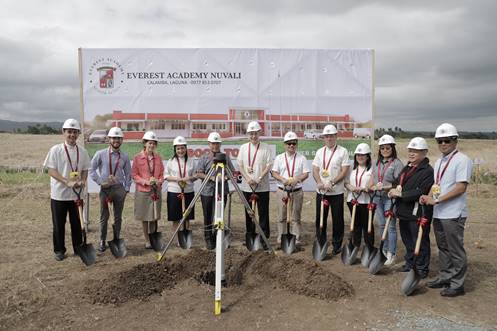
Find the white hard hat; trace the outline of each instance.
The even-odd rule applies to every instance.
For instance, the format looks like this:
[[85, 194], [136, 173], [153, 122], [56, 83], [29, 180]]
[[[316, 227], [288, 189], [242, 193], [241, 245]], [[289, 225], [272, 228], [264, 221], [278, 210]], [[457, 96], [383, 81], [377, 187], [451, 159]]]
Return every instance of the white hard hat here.
[[80, 125], [78, 121], [74, 119], [67, 119], [64, 123], [62, 129], [75, 129], [81, 131], [81, 129]]
[[123, 133], [121, 129], [122, 128], [116, 127], [112, 127], [109, 131], [107, 136], [110, 137], [118, 137], [123, 138]]
[[158, 142], [158, 139], [156, 135], [153, 131], [148, 131], [143, 135], [142, 139], [145, 140], [155, 141]]
[[337, 130], [335, 126], [331, 124], [327, 125], [326, 125], [323, 130], [322, 135], [330, 135], [337, 134], [338, 131]]
[[386, 134], [379, 138], [378, 145], [394, 144], [394, 145], [396, 144], [395, 139], [390, 135]]
[[173, 146], [182, 145], [187, 145], [187, 143], [186, 139], [182, 136], [178, 136], [174, 139], [173, 144]]
[[221, 143], [222, 141], [220, 134], [216, 132], [211, 132], [208, 137], [208, 142], [213, 143]]
[[298, 140], [298, 136], [294, 132], [290, 131], [286, 133], [284, 137], [284, 142], [290, 141], [293, 140]]
[[364, 143], [361, 143], [356, 146], [355, 153], [353, 154], [370, 154], [371, 152], [370, 146], [368, 144]]
[[408, 149], [423, 150], [428, 150], [428, 146], [426, 141], [424, 138], [420, 137], [416, 137], [411, 139], [407, 147]]
[[443, 123], [436, 129], [435, 138], [452, 137], [456, 136], [457, 137], [459, 136], [456, 128], [454, 125], [447, 123]]
[[262, 129], [260, 125], [257, 121], [253, 121], [249, 123], [247, 127], [247, 133], [259, 131]]

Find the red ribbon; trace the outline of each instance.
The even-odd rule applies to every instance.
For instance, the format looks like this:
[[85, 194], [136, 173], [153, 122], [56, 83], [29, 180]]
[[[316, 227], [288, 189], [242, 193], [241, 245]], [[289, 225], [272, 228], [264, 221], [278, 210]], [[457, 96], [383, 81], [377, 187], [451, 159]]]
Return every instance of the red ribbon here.
[[185, 194], [183, 193], [179, 193], [178, 195], [177, 193], [177, 197], [179, 200], [183, 200], [185, 198]]
[[255, 201], [256, 202], [257, 202], [259, 198], [257, 194], [253, 193], [250, 195], [249, 202], [251, 202], [251, 203]]
[[329, 205], [329, 201], [325, 199], [321, 200], [323, 201], [323, 205], [326, 207], [330, 206]]
[[376, 207], [376, 203], [368, 203], [367, 209], [370, 210], [374, 211]]
[[283, 196], [282, 201], [286, 206], [289, 200], [289, 198], [288, 197], [284, 197]]
[[153, 193], [152, 195], [151, 193], [151, 197], [152, 201], [158, 201], [159, 199], [159, 195], [157, 193]]
[[417, 223], [418, 227], [419, 226], [425, 227], [429, 225], [429, 221], [426, 217], [422, 216], [423, 217], [418, 218]]
[[105, 200], [106, 205], [108, 208], [109, 203], [112, 203], [113, 202], [111, 198], [110, 197], [106, 197]]
[[352, 199], [351, 202], [352, 205], [358, 205], [359, 203], [357, 199]]
[[388, 210], [384, 212], [384, 217], [393, 217], [394, 215], [393, 211], [392, 210]]
[[75, 203], [77, 207], [83, 207], [84, 205], [84, 200], [80, 199], [77, 199], [76, 198]]

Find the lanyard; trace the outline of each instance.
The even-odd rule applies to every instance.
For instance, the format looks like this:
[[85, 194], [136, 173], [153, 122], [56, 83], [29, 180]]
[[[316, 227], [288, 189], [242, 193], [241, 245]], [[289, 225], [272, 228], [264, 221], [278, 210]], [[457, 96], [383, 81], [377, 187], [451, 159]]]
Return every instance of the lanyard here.
[[77, 156], [77, 160], [76, 165], [77, 166], [73, 167], [72, 161], [66, 144], [64, 142], [64, 147], [66, 155], [68, 159], [72, 172], [77, 172], [78, 168], [79, 160], [79, 149], [77, 144], [76, 146]]
[[412, 166], [410, 170], [406, 172], [402, 173], [401, 177], [400, 178], [400, 185], [403, 186], [405, 180], [406, 180], [414, 173], [417, 168], [417, 166]]
[[256, 157], [259, 149], [260, 143], [261, 142], [259, 142], [256, 149], [252, 162], [251, 161], [251, 143], [249, 143], [248, 150], [248, 159], [249, 167], [252, 168], [255, 163]]
[[147, 162], [149, 173], [151, 177], [154, 177], [155, 167], [155, 154], [153, 154], [152, 158], [152, 162], [153, 166], [151, 168], [150, 163], [150, 161], [148, 155], [146, 155]]
[[186, 177], [186, 167], [187, 163], [185, 160], [184, 165], [183, 174], [182, 172], [180, 163], [179, 158], [178, 156], [176, 159], [177, 161], [178, 167], [180, 178], [182, 178]]
[[119, 165], [121, 156], [119, 152], [117, 152], [118, 154], [118, 158], [115, 165], [114, 170], [112, 170], [112, 162], [111, 149], [109, 146], [109, 174], [115, 176], [117, 171], [117, 169]]
[[378, 181], [382, 183], [386, 172], [392, 163], [393, 161], [393, 159], [392, 158], [383, 168], [383, 170], [380, 175], [380, 167], [381, 161], [378, 165]]
[[292, 170], [290, 173], [289, 165], [286, 153], [284, 154], [285, 158], [286, 168], [289, 176], [290, 178], [293, 177], [295, 170], [295, 162], [297, 154], [295, 152], [294, 156], [292, 168]]
[[326, 165], [326, 162], [325, 164], [326, 158], [326, 151], [327, 147], [325, 146], [323, 153], [323, 166], [324, 170], [326, 170], [328, 169], [335, 152], [337, 148], [337, 146], [336, 144], [329, 159]]
[[440, 170], [442, 163], [442, 161], [441, 160], [437, 171], [436, 183], [437, 185], [441, 183], [440, 182], [447, 169], [448, 166], [454, 156], [455, 155], [459, 152], [456, 150], [450, 157], [447, 162], [443, 169], [441, 174], [440, 175]]
[[356, 187], [361, 187], [361, 184], [363, 176], [366, 170], [366, 168], [364, 168], [364, 170], [362, 172], [360, 176], [359, 181], [358, 180], [358, 176], [359, 166], [356, 170], [356, 174], [355, 179]]

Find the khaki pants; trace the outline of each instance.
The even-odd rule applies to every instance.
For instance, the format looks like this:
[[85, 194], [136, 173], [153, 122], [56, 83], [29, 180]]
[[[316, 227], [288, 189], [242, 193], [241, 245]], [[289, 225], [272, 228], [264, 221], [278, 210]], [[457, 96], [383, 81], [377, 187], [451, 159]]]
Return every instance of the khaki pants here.
[[[290, 193], [293, 205], [292, 209], [291, 222], [290, 232], [295, 235], [297, 240], [300, 240], [300, 236], [302, 228], [301, 221], [301, 214], [303, 203], [303, 189], [295, 192]], [[287, 197], [287, 192], [279, 189], [277, 191], [278, 202], [279, 200], [278, 207], [279, 219], [277, 224], [278, 234], [277, 239], [279, 243], [281, 239], [281, 235], [287, 233], [287, 205], [284, 204], [282, 200], [283, 198]]]

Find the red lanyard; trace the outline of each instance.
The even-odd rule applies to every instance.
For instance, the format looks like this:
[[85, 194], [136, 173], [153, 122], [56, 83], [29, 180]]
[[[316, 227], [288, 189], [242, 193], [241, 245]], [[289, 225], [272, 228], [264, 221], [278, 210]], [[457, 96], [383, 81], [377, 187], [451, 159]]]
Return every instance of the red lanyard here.
[[335, 145], [335, 146], [332, 153], [330, 158], [329, 159], [327, 164], [325, 163], [326, 159], [326, 151], [327, 147], [326, 146], [324, 147], [323, 156], [323, 169], [326, 170], [328, 169], [335, 152], [337, 148], [337, 145]]
[[393, 160], [392, 158], [383, 168], [383, 170], [380, 175], [380, 164], [382, 164], [382, 162], [379, 162], [378, 167], [378, 179], [380, 183], [382, 183], [386, 172], [391, 164], [392, 164]]
[[77, 156], [77, 160], [76, 165], [74, 168], [73, 166], [71, 158], [69, 154], [69, 152], [66, 144], [64, 142], [64, 147], [66, 155], [68, 159], [71, 169], [72, 172], [76, 172], [78, 171], [79, 157], [79, 150], [78, 145], [74, 145], [76, 146]]
[[441, 175], [440, 173], [440, 169], [442, 164], [442, 160], [440, 163], [437, 172], [436, 183], [437, 185], [441, 183], [440, 182], [449, 164], [454, 156], [454, 155], [458, 153], [457, 149], [450, 157], [443, 169]]
[[114, 176], [116, 175], [117, 169], [119, 165], [121, 156], [119, 152], [117, 152], [118, 154], [118, 158], [116, 162], [114, 170], [112, 172], [112, 162], [111, 149], [109, 146], [109, 173]]
[[186, 167], [187, 163], [185, 160], [184, 165], [183, 173], [182, 174], [180, 162], [179, 159], [179, 157], [175, 158], [177, 159], [178, 168], [180, 176], [180, 178], [182, 178], [186, 177]]
[[248, 150], [248, 159], [249, 167], [252, 168], [255, 163], [256, 157], [259, 149], [260, 143], [258, 143], [254, 156], [252, 162], [251, 161], [251, 143], [249, 143]]
[[400, 185], [402, 186], [404, 184], [404, 180], [406, 180], [414, 173], [417, 168], [417, 166], [412, 166], [410, 170], [406, 172], [402, 173], [401, 177], [400, 178]]
[[284, 155], [285, 157], [286, 167], [289, 177], [293, 177], [295, 170], [295, 162], [297, 154], [295, 152], [293, 162], [291, 174], [290, 172], [289, 165], [286, 153]]
[[152, 157], [152, 168], [150, 165], [150, 161], [148, 155], [146, 155], [147, 163], [149, 171], [150, 176], [153, 177], [154, 177], [155, 167], [155, 154], [153, 154]]
[[364, 168], [364, 169], [360, 176], [359, 181], [358, 183], [358, 176], [359, 166], [356, 170], [356, 174], [355, 179], [356, 187], [361, 187], [361, 184], [363, 176], [366, 170], [366, 168]]

